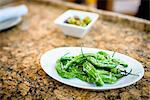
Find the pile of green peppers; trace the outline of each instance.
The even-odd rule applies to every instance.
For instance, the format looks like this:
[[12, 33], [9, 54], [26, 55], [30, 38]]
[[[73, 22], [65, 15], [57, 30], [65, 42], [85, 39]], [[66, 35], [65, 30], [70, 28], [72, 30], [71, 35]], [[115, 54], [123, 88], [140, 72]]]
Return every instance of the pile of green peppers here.
[[82, 53], [76, 56], [69, 56], [65, 55], [61, 57], [61, 58], [56, 61], [56, 65], [55, 67], [58, 73], [61, 77], [69, 79], [72, 78], [77, 78], [83, 81], [84, 81], [95, 84], [97, 86], [102, 86], [106, 83], [108, 84], [112, 84], [116, 82], [119, 79], [125, 76], [119, 68], [116, 67], [119, 65], [120, 65], [124, 67], [128, 67], [128, 64], [127, 64], [119, 59], [117, 59], [111, 56], [105, 52], [104, 51], [100, 51], [96, 53]]

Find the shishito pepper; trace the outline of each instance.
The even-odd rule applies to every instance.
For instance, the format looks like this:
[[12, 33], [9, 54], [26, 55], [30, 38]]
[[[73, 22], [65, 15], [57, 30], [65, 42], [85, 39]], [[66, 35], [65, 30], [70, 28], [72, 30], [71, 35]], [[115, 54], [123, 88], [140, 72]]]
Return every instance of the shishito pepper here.
[[86, 62], [83, 63], [83, 67], [84, 71], [89, 75], [87, 76], [90, 76], [95, 79], [95, 84], [99, 86], [105, 85], [104, 84], [104, 83], [101, 78], [100, 74], [98, 74], [94, 66], [90, 63], [86, 61]]
[[[115, 83], [118, 79], [129, 74], [131, 75], [132, 74], [125, 71], [123, 71], [116, 67], [116, 66], [121, 65], [125, 67], [129, 66], [128, 65], [119, 59], [117, 59], [113, 57], [108, 55], [106, 52], [100, 51], [101, 52], [93, 53], [87, 53], [83, 54], [83, 52], [80, 54], [76, 56], [63, 56], [59, 59], [57, 60], [56, 65], [56, 69], [58, 73], [61, 77], [69, 79], [72, 78], [77, 78], [83, 81], [96, 84], [98, 86], [103, 86], [105, 82], [106, 83], [111, 84]], [[122, 72], [125, 72], [125, 74], [122, 74]]]
[[69, 78], [67, 79], [72, 78], [74, 77], [74, 74], [72, 73], [70, 73], [66, 71], [62, 68], [62, 63], [59, 58], [56, 63], [56, 69], [59, 75], [64, 78]]

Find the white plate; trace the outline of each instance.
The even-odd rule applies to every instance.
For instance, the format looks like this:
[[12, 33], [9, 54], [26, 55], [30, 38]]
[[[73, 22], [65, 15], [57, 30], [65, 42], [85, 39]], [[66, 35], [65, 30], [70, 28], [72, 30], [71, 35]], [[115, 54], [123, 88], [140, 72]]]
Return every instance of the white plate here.
[[12, 18], [2, 22], [0, 22], [0, 31], [7, 29], [16, 25], [21, 22], [21, 17], [15, 17], [17, 18]]
[[[115, 53], [115, 55], [114, 57], [118, 58], [124, 61], [129, 65], [126, 70], [128, 70], [132, 69], [132, 73], [140, 75], [138, 76], [129, 75], [122, 78], [115, 83], [113, 84], [104, 84], [106, 85], [99, 87], [101, 86], [96, 86], [93, 84], [88, 83], [80, 80], [81, 79], [74, 78], [70, 79], [66, 79], [59, 76], [55, 68], [55, 66], [56, 60], [65, 54], [69, 52], [69, 54], [70, 56], [75, 55], [77, 55], [81, 53], [81, 48], [79, 47], [61, 47], [63, 48], [58, 48], [48, 51], [41, 56], [40, 63], [44, 71], [50, 76], [56, 80], [65, 84], [76, 87], [85, 89], [100, 90], [104, 90], [120, 88], [131, 85], [132, 84], [136, 82], [142, 78], [144, 74], [144, 70], [142, 65], [136, 60], [132, 58], [125, 55], [119, 53]], [[85, 53], [89, 53], [87, 52], [93, 53], [97, 53], [95, 52], [102, 51], [100, 49], [90, 48], [85, 48], [84, 46], [83, 51]], [[111, 56], [113, 53], [112, 51], [102, 50], [110, 54]]]

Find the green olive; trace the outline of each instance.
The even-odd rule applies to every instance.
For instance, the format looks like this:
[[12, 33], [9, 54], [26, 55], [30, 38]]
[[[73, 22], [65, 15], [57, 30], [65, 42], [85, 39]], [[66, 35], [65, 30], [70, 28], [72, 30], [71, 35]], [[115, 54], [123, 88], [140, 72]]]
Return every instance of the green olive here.
[[68, 23], [71, 24], [75, 24], [76, 21], [74, 17], [70, 17], [68, 20]]
[[68, 18], [65, 22], [69, 24], [73, 24], [79, 26], [85, 27], [86, 26], [91, 22], [91, 19], [87, 16], [83, 19], [81, 19], [77, 16], [72, 17]]
[[81, 21], [80, 27], [81, 26], [85, 27], [87, 25], [83, 22], [85, 21]]
[[76, 25], [80, 26], [81, 22], [80, 20], [76, 20], [76, 24], [75, 22]]
[[87, 16], [82, 20], [87, 24], [89, 24], [91, 21], [91, 19]]

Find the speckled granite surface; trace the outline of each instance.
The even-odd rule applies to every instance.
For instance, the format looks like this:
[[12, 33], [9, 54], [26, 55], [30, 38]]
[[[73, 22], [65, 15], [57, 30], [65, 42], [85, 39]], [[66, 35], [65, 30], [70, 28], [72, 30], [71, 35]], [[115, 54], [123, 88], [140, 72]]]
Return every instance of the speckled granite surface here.
[[[61, 8], [43, 4], [41, 5], [31, 2], [33, 3], [26, 3], [29, 8], [29, 14], [24, 17], [22, 22], [18, 26], [6, 31], [0, 32], [0, 99], [4, 100], [9, 99], [15, 100], [19, 99], [20, 100], [27, 99], [25, 100], [35, 99], [56, 100], [54, 99], [61, 100], [114, 100], [118, 99], [125, 100], [146, 100], [150, 99], [150, 33], [131, 28], [120, 24], [108, 22], [103, 20], [99, 19], [93, 27], [91, 31], [83, 39], [71, 38], [73, 37], [64, 36], [62, 32], [53, 23], [54, 19], [66, 10], [66, 8]], [[85, 44], [85, 46], [110, 50], [114, 50], [121, 53], [128, 55], [136, 59], [142, 63], [144, 67], [145, 71], [144, 77], [136, 83], [130, 86], [123, 88], [114, 90], [100, 91], [92, 91], [80, 89], [72, 87], [66, 85], [56, 81], [47, 75], [42, 69], [39, 63], [40, 56], [46, 51], [57, 47], [70, 46], [80, 46], [81, 42]]]

